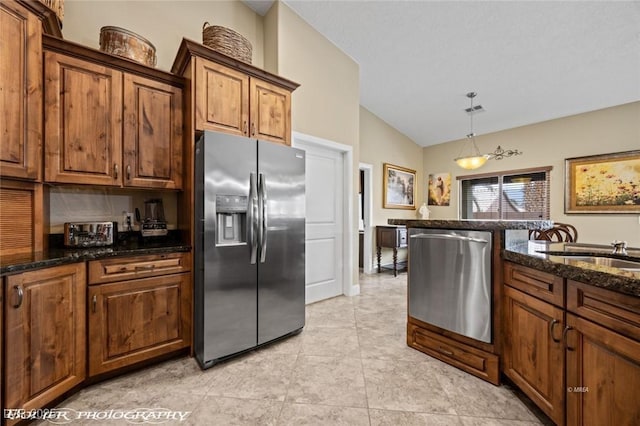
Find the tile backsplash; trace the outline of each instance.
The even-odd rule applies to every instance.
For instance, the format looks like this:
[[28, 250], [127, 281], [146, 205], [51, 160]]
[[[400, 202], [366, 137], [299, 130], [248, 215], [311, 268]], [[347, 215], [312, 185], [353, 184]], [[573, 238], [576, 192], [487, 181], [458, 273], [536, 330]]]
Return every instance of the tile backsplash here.
[[[118, 223], [118, 229], [123, 231], [125, 223], [125, 212], [134, 213], [136, 206], [144, 219], [144, 201], [154, 198], [162, 198], [168, 229], [176, 229], [177, 219], [177, 192], [118, 190], [106, 188], [92, 188], [70, 187], [51, 187], [49, 191], [49, 210], [50, 224], [48, 234], [64, 233], [64, 222], [73, 222], [113, 221]], [[134, 231], [139, 229], [134, 216]]]

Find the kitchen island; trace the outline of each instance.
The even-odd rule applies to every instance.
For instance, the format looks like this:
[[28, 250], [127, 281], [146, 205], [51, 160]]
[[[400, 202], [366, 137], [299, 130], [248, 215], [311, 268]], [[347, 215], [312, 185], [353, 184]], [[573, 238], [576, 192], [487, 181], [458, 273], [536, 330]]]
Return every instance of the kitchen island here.
[[524, 244], [528, 239], [528, 232], [532, 229], [547, 229], [553, 227], [553, 222], [537, 220], [509, 221], [493, 220], [422, 220], [389, 219], [389, 225], [403, 225], [408, 228], [409, 240], [409, 281], [407, 323], [407, 345], [457, 367], [494, 384], [499, 384], [499, 368], [502, 284], [502, 252], [504, 248]]
[[[506, 378], [521, 390], [556, 424], [637, 424], [640, 414], [636, 393], [630, 391], [640, 383], [640, 262], [640, 249], [629, 249], [627, 254], [613, 253], [609, 245], [594, 245], [540, 241], [528, 241], [528, 229], [546, 228], [551, 222], [447, 221], [420, 221], [390, 220], [389, 224], [406, 225], [417, 238], [439, 229], [441, 234], [455, 230], [488, 230], [492, 232], [492, 291], [493, 323], [491, 344], [476, 341], [421, 321], [408, 314], [407, 335], [408, 345], [496, 384], [500, 377]], [[412, 265], [411, 244], [409, 250], [409, 274], [411, 283]], [[450, 267], [447, 262], [441, 261], [437, 267]], [[450, 256], [460, 256], [461, 251]]]

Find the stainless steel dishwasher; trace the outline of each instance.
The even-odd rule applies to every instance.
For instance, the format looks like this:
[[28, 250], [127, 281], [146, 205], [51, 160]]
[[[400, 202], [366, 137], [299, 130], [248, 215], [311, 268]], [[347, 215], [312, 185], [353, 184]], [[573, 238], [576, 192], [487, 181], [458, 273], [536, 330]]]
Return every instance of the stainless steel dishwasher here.
[[487, 343], [492, 343], [492, 303], [491, 268], [492, 232], [480, 231], [410, 228], [409, 236], [409, 315], [426, 323]]

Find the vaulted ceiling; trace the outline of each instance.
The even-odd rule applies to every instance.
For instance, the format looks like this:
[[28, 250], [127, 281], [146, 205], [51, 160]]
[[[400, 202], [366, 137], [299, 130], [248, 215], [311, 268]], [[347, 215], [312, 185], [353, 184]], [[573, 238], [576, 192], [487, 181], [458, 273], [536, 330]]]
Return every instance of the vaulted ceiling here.
[[[465, 93], [473, 91], [478, 93], [474, 103], [483, 105], [485, 112], [474, 115], [474, 129], [478, 135], [640, 100], [640, 2], [636, 1], [307, 1], [285, 0], [286, 4], [314, 28], [359, 63], [361, 75], [361, 104], [420, 145], [427, 146], [463, 138], [469, 130], [469, 117], [463, 110], [470, 105]], [[265, 13], [273, 1], [247, 1], [258, 13]]]

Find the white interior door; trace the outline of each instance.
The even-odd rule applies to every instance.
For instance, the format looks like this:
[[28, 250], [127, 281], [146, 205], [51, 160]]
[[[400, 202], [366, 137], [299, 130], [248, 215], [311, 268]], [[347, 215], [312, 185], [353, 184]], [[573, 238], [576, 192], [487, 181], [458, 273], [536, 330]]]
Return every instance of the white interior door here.
[[306, 152], [306, 304], [311, 303], [343, 294], [344, 224], [344, 159], [341, 152], [311, 144], [296, 144]]

